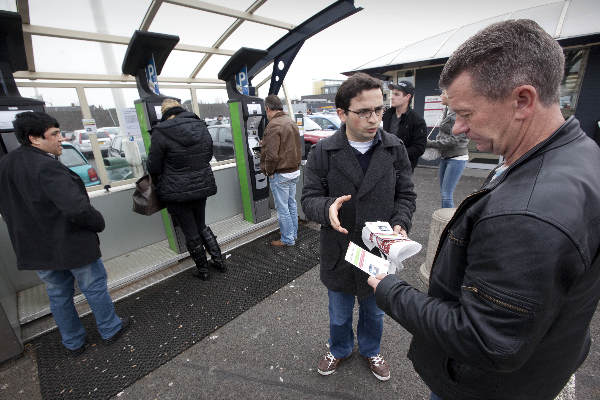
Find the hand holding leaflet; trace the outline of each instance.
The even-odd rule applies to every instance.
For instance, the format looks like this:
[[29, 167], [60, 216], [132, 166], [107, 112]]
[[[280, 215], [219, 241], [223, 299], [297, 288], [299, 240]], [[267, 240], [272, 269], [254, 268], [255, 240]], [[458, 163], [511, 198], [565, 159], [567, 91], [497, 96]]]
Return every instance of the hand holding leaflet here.
[[389, 273], [395, 273], [396, 269], [403, 270], [403, 266], [402, 261], [418, 253], [423, 246], [419, 243], [411, 240], [405, 235], [395, 233], [388, 222], [377, 221], [375, 222], [366, 222], [362, 232], [362, 238], [365, 245], [370, 250], [377, 246], [384, 257], [388, 259], [391, 263]]
[[372, 276], [388, 272], [390, 264], [389, 261], [383, 259], [361, 248], [353, 242], [350, 242], [345, 256], [345, 260]]

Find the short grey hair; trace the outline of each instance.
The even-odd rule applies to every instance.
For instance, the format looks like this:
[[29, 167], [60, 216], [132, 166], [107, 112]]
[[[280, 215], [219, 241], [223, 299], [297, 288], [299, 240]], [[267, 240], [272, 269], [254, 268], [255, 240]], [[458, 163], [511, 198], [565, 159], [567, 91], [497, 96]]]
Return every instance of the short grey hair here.
[[466, 72], [472, 76], [474, 90], [488, 99], [499, 100], [507, 97], [513, 89], [521, 85], [530, 85], [536, 88], [542, 104], [547, 106], [559, 102], [559, 90], [564, 72], [564, 54], [559, 44], [534, 21], [526, 19], [509, 20], [493, 24], [482, 30], [470, 38], [459, 47], [447, 61], [439, 79], [439, 87], [446, 90], [461, 73]]

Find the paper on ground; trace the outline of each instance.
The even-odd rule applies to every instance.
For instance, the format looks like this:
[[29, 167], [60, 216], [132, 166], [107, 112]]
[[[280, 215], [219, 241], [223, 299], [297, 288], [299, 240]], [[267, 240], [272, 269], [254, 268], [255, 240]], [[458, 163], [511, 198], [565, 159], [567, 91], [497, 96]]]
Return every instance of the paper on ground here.
[[350, 242], [344, 259], [370, 275], [375, 276], [382, 273], [388, 273], [390, 262], [368, 252], [352, 242]]

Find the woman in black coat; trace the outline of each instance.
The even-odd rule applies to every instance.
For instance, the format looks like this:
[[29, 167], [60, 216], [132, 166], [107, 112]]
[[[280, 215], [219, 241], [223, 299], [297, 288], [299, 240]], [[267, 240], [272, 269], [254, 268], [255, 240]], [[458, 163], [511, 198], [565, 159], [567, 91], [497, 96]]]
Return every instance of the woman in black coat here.
[[205, 280], [209, 278], [205, 248], [210, 253], [213, 266], [222, 273], [226, 271], [223, 257], [215, 236], [211, 230], [205, 223], [206, 198], [215, 194], [217, 189], [210, 162], [213, 156], [212, 139], [205, 123], [194, 114], [185, 110], [180, 103], [172, 99], [164, 99], [161, 109], [162, 115], [161, 122], [152, 129], [152, 137], [148, 160], [148, 171], [152, 176], [155, 183], [159, 199], [166, 204], [169, 212], [177, 221], [185, 236], [187, 248], [198, 269], [200, 279]]

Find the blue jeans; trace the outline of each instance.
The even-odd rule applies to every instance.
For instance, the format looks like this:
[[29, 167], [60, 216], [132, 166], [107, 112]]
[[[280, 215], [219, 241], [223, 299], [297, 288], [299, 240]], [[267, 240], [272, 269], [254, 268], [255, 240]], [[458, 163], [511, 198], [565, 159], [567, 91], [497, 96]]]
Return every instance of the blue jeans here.
[[[354, 344], [354, 337], [352, 323], [355, 296], [350, 294], [328, 290], [329, 302], [330, 334], [329, 344], [331, 352], [335, 358], [343, 358], [349, 356], [352, 352]], [[359, 304], [359, 319], [357, 327], [357, 332], [359, 353], [366, 357], [373, 357], [380, 353], [380, 344], [383, 331], [383, 322], [384, 312], [376, 306], [375, 294], [369, 296], [358, 300]]]
[[286, 179], [280, 173], [275, 173], [270, 180], [270, 185], [274, 200], [278, 216], [278, 220], [281, 234], [281, 242], [287, 245], [294, 245], [297, 237], [298, 223], [298, 219], [296, 199], [296, 188], [299, 177], [291, 179]]
[[441, 208], [454, 208], [453, 193], [456, 186], [466, 165], [467, 160], [441, 159], [439, 166], [439, 175], [442, 203]]
[[36, 271], [41, 280], [45, 283], [50, 302], [50, 308], [59, 329], [62, 338], [62, 342], [65, 347], [71, 350], [77, 349], [84, 345], [86, 333], [79, 319], [73, 300], [75, 278], [81, 291], [85, 296], [95, 317], [98, 330], [103, 339], [108, 339], [118, 332], [122, 325], [121, 319], [116, 315], [113, 303], [107, 289], [107, 276], [102, 260], [98, 259], [94, 262], [78, 268], [67, 270], [40, 270]]

